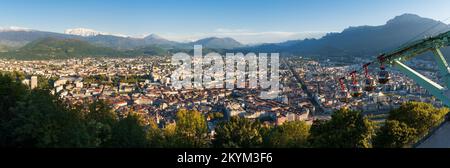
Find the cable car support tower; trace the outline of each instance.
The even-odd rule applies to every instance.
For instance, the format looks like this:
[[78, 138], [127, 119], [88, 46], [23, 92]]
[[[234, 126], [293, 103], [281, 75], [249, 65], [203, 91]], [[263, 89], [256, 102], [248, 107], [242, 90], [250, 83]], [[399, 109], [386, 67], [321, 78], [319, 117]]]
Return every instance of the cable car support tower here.
[[[380, 55], [375, 62], [379, 64], [384, 68], [384, 65], [388, 65], [397, 69], [413, 80], [419, 85], [427, 90], [432, 95], [443, 102], [447, 107], [450, 107], [450, 69], [448, 64], [445, 58], [440, 49], [446, 47], [450, 45], [450, 31], [431, 37], [430, 37], [407, 44], [391, 52]], [[424, 53], [429, 51], [433, 52], [434, 58], [437, 64], [441, 78], [443, 79], [444, 84], [443, 86], [429, 79], [403, 63], [405, 61]]]

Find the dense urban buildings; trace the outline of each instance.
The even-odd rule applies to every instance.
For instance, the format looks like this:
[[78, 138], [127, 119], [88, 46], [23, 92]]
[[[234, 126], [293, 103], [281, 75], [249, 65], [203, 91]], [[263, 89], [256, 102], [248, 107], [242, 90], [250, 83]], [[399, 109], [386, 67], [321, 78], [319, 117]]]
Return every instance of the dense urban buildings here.
[[[281, 125], [288, 121], [306, 121], [310, 123], [315, 119], [328, 120], [333, 112], [342, 108], [346, 108], [361, 111], [372, 120], [379, 122], [384, 121], [389, 111], [399, 107], [403, 102], [416, 101], [431, 103], [438, 107], [443, 107], [442, 103], [431, 96], [422, 88], [415, 84], [412, 80], [393, 70], [392, 75], [396, 80], [384, 85], [379, 85], [374, 92], [366, 93], [361, 98], [353, 98], [349, 103], [341, 102], [336, 98], [340, 90], [338, 79], [344, 76], [355, 67], [340, 65], [329, 60], [323, 61], [317, 61], [300, 57], [288, 57], [280, 60], [280, 87], [281, 91], [278, 97], [270, 100], [262, 99], [258, 96], [261, 91], [256, 88], [228, 89], [224, 88], [204, 89], [174, 89], [171, 85], [171, 75], [176, 68], [170, 62], [170, 57], [157, 56], [142, 58], [90, 58], [40, 61], [0, 60], [0, 71], [19, 72], [24, 73], [26, 77], [22, 82], [32, 89], [36, 88], [39, 81], [51, 80], [51, 92], [70, 104], [77, 105], [92, 102], [97, 99], [107, 101], [119, 116], [128, 115], [130, 111], [143, 117], [147, 122], [154, 121], [162, 128], [175, 123], [176, 112], [181, 109], [195, 110], [201, 112], [207, 120], [210, 133], [214, 133], [214, 127], [218, 122], [235, 116], [262, 121], [267, 125]], [[410, 63], [418, 67], [430, 65], [429, 62], [420, 60]], [[432, 78], [436, 78], [436, 74], [429, 71], [426, 74]], [[364, 74], [358, 75], [359, 80], [364, 80]], [[371, 73], [376, 76], [377, 70], [373, 69]]]

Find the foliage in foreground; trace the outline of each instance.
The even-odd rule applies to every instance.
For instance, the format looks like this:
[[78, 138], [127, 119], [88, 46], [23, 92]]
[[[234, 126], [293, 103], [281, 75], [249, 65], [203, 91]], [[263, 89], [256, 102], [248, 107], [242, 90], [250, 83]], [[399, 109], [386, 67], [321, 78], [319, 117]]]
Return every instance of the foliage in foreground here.
[[347, 110], [338, 110], [332, 114], [332, 119], [329, 121], [317, 121], [312, 125], [311, 132], [310, 140], [312, 147], [320, 147], [343, 148], [367, 148], [371, 147], [371, 140], [374, 135], [374, 127], [372, 122], [371, 122], [359, 112], [355, 111]]
[[[125, 117], [121, 118], [105, 103], [100, 101], [81, 107], [71, 107], [49, 93], [45, 84], [32, 91], [20, 83], [21, 75], [8, 73], [0, 75], [0, 147], [11, 147], [66, 148], [70, 147], [85, 148], [144, 148], [148, 147], [161, 148], [203, 148], [207, 147], [228, 148], [252, 148], [263, 147], [286, 148], [306, 148], [310, 147], [343, 148], [394, 147], [410, 147], [443, 121], [444, 115], [450, 111], [446, 108], [435, 108], [429, 104], [414, 102], [405, 103], [398, 109], [391, 111], [388, 120], [379, 129], [358, 111], [340, 110], [335, 112], [330, 121], [314, 121], [312, 127], [303, 121], [287, 122], [280, 126], [271, 127], [263, 125], [257, 121], [241, 118], [233, 117], [228, 121], [219, 123], [215, 129], [216, 135], [211, 138], [209, 134], [205, 116], [196, 111], [180, 110], [176, 116], [176, 124], [170, 124], [163, 128], [159, 128], [153, 121], [148, 125], [144, 125], [140, 117], [131, 113]], [[224, 117], [219, 115], [218, 119]]]
[[449, 112], [449, 108], [435, 108], [430, 104], [418, 102], [406, 102], [399, 108], [391, 111], [389, 117], [384, 126], [382, 126], [378, 133], [378, 135], [374, 142], [375, 147], [383, 147], [392, 148], [409, 147], [413, 146], [415, 143], [427, 135], [430, 130], [442, 123], [445, 118], [445, 115]]

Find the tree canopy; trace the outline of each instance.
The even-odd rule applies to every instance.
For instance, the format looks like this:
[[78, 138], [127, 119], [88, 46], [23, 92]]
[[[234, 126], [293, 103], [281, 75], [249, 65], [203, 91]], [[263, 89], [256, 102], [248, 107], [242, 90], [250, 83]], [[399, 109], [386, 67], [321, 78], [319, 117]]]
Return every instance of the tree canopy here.
[[309, 146], [308, 141], [309, 134], [310, 129], [310, 125], [303, 121], [294, 121], [292, 122], [288, 122], [283, 124], [283, 125], [273, 128], [271, 132], [267, 138], [268, 144], [269, 147], [284, 148], [304, 148]]
[[387, 121], [386, 121], [385, 125], [381, 127], [374, 141], [374, 146], [376, 147], [391, 148], [400, 148], [407, 147], [418, 140], [418, 134], [416, 129], [414, 128], [408, 127], [408, 125], [402, 122], [400, 122], [396, 120], [389, 120]]
[[343, 148], [367, 148], [371, 147], [371, 141], [374, 134], [374, 127], [372, 123], [358, 111], [346, 110], [347, 109], [342, 109], [333, 113], [331, 120], [327, 121], [315, 121], [311, 128], [311, 134], [309, 138], [311, 143], [312, 147], [320, 147]]
[[431, 104], [420, 102], [406, 102], [400, 106], [400, 108], [392, 110], [390, 113], [388, 120], [395, 120], [406, 123], [410, 127], [417, 129], [419, 135], [423, 135], [428, 133], [429, 129], [433, 128], [439, 124], [444, 120], [444, 116], [449, 112], [449, 108], [434, 108]]
[[176, 138], [180, 138], [180, 142], [179, 140], [178, 143], [181, 147], [207, 147], [209, 144], [207, 134], [208, 130], [205, 118], [199, 111], [182, 109], [178, 111], [176, 118], [176, 127], [175, 131], [177, 136]]
[[430, 130], [440, 124], [444, 120], [445, 116], [450, 110], [446, 108], [434, 108], [431, 104], [420, 102], [408, 102], [401, 105], [400, 108], [390, 111], [389, 117], [384, 126], [381, 127], [373, 144], [377, 147], [395, 148], [402, 147], [410, 147], [417, 142], [426, 135], [427, 135]]
[[258, 121], [254, 122], [248, 119], [236, 117], [232, 117], [229, 122], [223, 122], [218, 124], [215, 129], [216, 135], [213, 143], [215, 147], [224, 148], [244, 148], [259, 147], [262, 145], [263, 139], [261, 132], [261, 125]]

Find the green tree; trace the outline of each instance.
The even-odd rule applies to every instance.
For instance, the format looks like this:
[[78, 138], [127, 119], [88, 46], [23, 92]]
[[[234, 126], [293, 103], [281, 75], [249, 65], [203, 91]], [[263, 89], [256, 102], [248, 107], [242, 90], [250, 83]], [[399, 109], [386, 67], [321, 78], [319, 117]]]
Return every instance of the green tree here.
[[159, 128], [155, 122], [150, 122], [150, 123], [147, 130], [147, 137], [149, 145], [149, 147], [153, 148], [157, 148], [170, 147], [170, 146], [166, 140], [166, 138], [164, 134], [164, 131]]
[[95, 101], [89, 105], [89, 110], [85, 116], [86, 123], [89, 133], [92, 137], [93, 143], [95, 147], [106, 147], [106, 143], [111, 140], [112, 133], [112, 129], [115, 124], [117, 124], [118, 120], [117, 116], [108, 105], [103, 101]]
[[208, 113], [208, 117], [212, 120], [218, 119], [222, 119], [224, 116], [225, 115], [221, 112], [211, 112], [213, 113]]
[[141, 123], [137, 116], [131, 115], [119, 121], [116, 115], [105, 102], [98, 101], [86, 106], [73, 107], [65, 103], [57, 97], [50, 94], [46, 88], [37, 88], [30, 91], [26, 86], [22, 85], [17, 74], [5, 73], [1, 73], [0, 79], [0, 147], [52, 147], [57, 148], [64, 147], [147, 147], [149, 142], [147, 139], [148, 134], [146, 128]]
[[26, 97], [27, 92], [27, 88], [19, 81], [21, 80], [16, 80], [12, 74], [8, 73], [2, 74], [1, 72], [0, 77], [0, 121], [3, 120], [7, 120], [11, 119], [12, 116], [9, 112], [10, 108], [15, 106], [18, 100], [20, 100], [25, 97]]
[[407, 124], [400, 122], [396, 120], [387, 120], [384, 126], [382, 126], [374, 140], [374, 145], [375, 147], [396, 148], [408, 147], [418, 140], [418, 136], [417, 131], [415, 128], [410, 128]]
[[268, 144], [270, 147], [281, 148], [303, 148], [308, 147], [308, 141], [310, 126], [306, 122], [302, 121], [296, 121], [292, 122], [288, 122], [282, 125], [274, 128], [267, 138], [268, 140]]
[[25, 99], [18, 102], [17, 106], [10, 110], [16, 115], [8, 124], [9, 128], [13, 128], [12, 133], [16, 147], [85, 147], [89, 146], [90, 138], [81, 116], [79, 112], [69, 109], [55, 97], [49, 94], [48, 91], [44, 90], [35, 89]]
[[[167, 125], [164, 129], [161, 130], [162, 134], [162, 137], [156, 137], [154, 138], [159, 138], [163, 139], [161, 140], [164, 142], [159, 145], [166, 148], [175, 148], [186, 147], [182, 145], [179, 143], [183, 141], [183, 137], [180, 135], [178, 135], [176, 129], [177, 129], [175, 124], [169, 124], [171, 125]], [[156, 135], [154, 134], [149, 134], [149, 135], [151, 139], [149, 140], [153, 141], [154, 140], [152, 136]], [[157, 141], [157, 139], [156, 139], [156, 143]], [[150, 133], [152, 133], [151, 131]]]
[[333, 113], [331, 120], [327, 121], [315, 121], [312, 126], [310, 132], [311, 134], [309, 139], [313, 147], [320, 147], [343, 148], [367, 148], [371, 147], [371, 139], [374, 134], [374, 130], [373, 125], [370, 121], [359, 112], [348, 110], [342, 109]]
[[26, 97], [28, 93], [27, 88], [14, 78], [13, 74], [9, 73], [0, 73], [0, 147], [4, 147], [11, 146], [13, 142], [12, 136], [13, 128], [15, 127], [10, 126], [9, 123], [16, 115], [10, 110], [17, 105], [17, 101], [21, 100]]
[[391, 111], [388, 120], [396, 120], [404, 123], [409, 127], [416, 129], [419, 136], [424, 136], [428, 133], [430, 129], [440, 124], [444, 120], [444, 116], [449, 112], [449, 108], [436, 108], [432, 105], [428, 103], [418, 102], [408, 102], [401, 105], [400, 108]]
[[429, 130], [438, 125], [444, 120], [444, 116], [450, 111], [446, 108], [434, 108], [431, 104], [420, 102], [408, 102], [401, 105], [400, 108], [390, 111], [390, 115], [384, 126], [378, 131], [377, 136], [374, 141], [374, 145], [377, 147], [384, 147], [388, 148], [401, 147], [410, 147], [419, 140], [427, 134], [428, 134]]
[[119, 120], [120, 121], [113, 125], [111, 139], [108, 144], [109, 144], [108, 147], [119, 148], [139, 148], [148, 147], [147, 134], [146, 130], [145, 132], [145, 127], [141, 124], [141, 120], [140, 119], [137, 115], [129, 114], [128, 116], [123, 119]]
[[181, 109], [177, 112], [176, 119], [176, 127], [175, 131], [176, 133], [175, 139], [180, 147], [206, 147], [209, 145], [209, 141], [207, 133], [208, 130], [204, 116], [198, 111]]
[[244, 118], [233, 117], [227, 122], [223, 122], [218, 124], [215, 129], [216, 134], [213, 143], [214, 147], [225, 148], [244, 148], [261, 147], [263, 140], [261, 133], [261, 129], [262, 131], [261, 125], [258, 121], [254, 122]]

